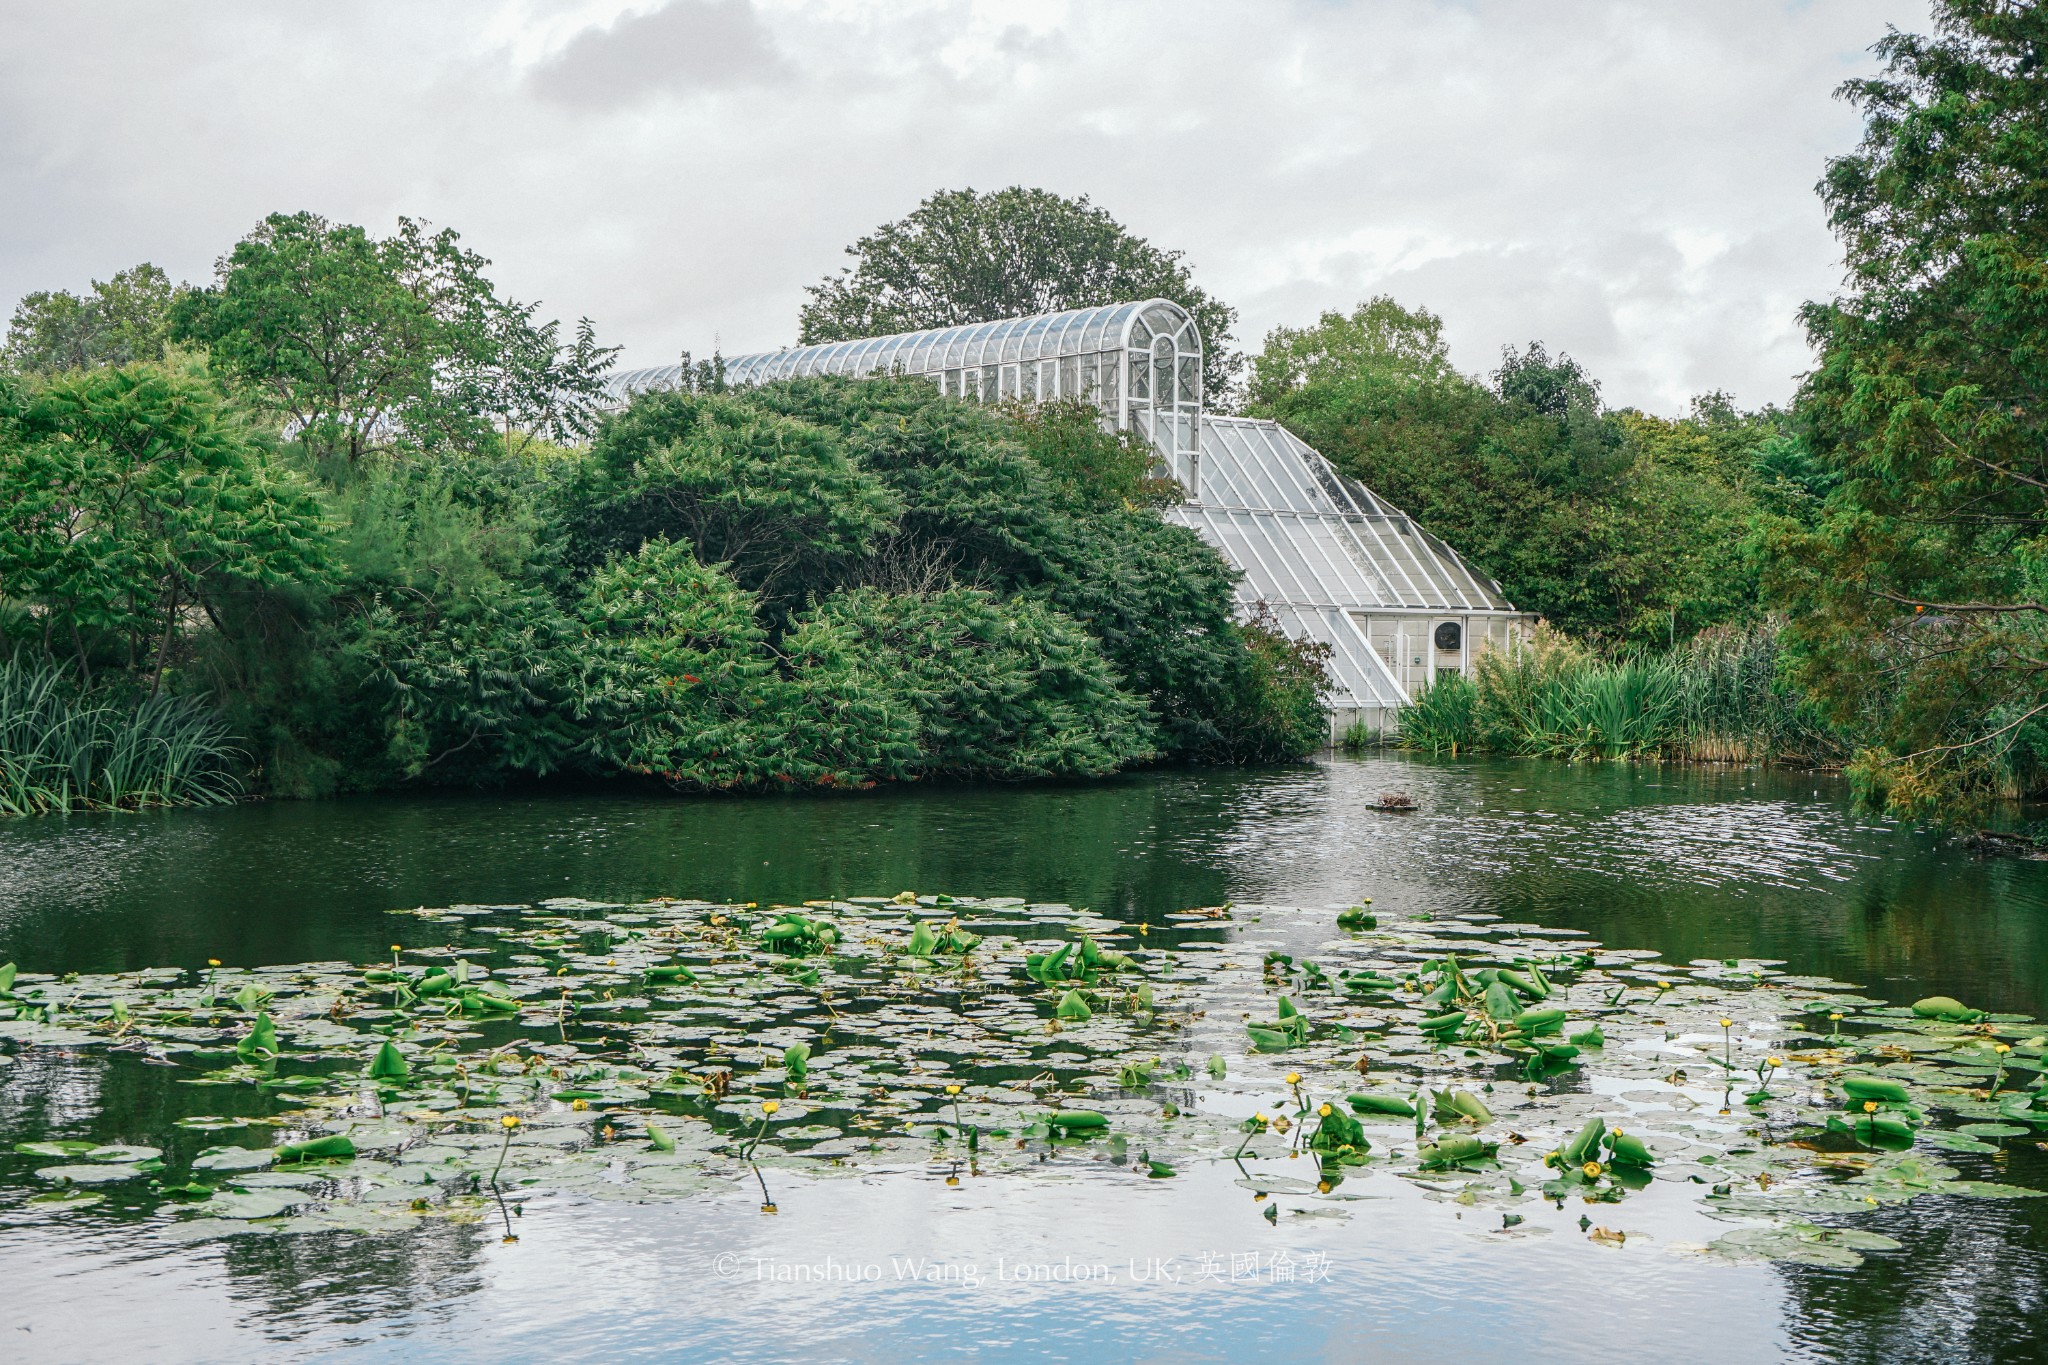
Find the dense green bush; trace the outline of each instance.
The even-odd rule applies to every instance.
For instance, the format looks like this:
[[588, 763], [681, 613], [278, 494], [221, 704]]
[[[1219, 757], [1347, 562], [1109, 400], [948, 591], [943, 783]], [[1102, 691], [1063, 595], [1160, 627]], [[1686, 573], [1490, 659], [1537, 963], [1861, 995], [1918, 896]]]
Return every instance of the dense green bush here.
[[[12, 506], [0, 533], [0, 633], [28, 658], [69, 658], [81, 681], [150, 696], [144, 718], [208, 716], [242, 739], [256, 787], [296, 795], [421, 783], [472, 785], [561, 773], [640, 776], [688, 789], [855, 786], [932, 777], [1096, 776], [1155, 759], [1292, 759], [1322, 743], [1317, 655], [1232, 614], [1236, 576], [1213, 550], [1157, 513], [1177, 489], [1154, 475], [1152, 452], [1078, 403], [992, 407], [945, 398], [926, 381], [811, 379], [730, 391], [715, 362], [600, 419], [593, 402], [608, 355], [583, 328], [571, 342], [497, 291], [456, 236], [405, 222], [390, 240], [304, 214], [272, 216], [224, 258], [212, 286], [39, 303], [6, 352], [36, 360], [0, 383], [0, 479]], [[166, 361], [116, 366], [131, 331]]]

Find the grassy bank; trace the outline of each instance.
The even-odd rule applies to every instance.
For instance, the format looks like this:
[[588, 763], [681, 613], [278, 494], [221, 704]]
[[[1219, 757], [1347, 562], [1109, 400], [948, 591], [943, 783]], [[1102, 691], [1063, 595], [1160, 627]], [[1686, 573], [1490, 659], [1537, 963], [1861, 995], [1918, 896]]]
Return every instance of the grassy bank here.
[[[1836, 764], [1850, 756], [1847, 741], [1778, 676], [1778, 632], [1770, 627], [1713, 630], [1667, 653], [1605, 658], [1557, 636], [1545, 635], [1509, 654], [1484, 655], [1471, 676], [1446, 674], [1403, 710], [1394, 743], [1438, 755], [1472, 752], [1578, 759], [1657, 757], [1685, 761]], [[1350, 748], [1378, 742], [1379, 737], [1356, 731], [1346, 739]]]
[[16, 657], [0, 663], [0, 814], [16, 815], [153, 806], [225, 804], [239, 798], [243, 789], [239, 773], [242, 756], [219, 713], [190, 699], [140, 693], [128, 695], [80, 686], [69, 669]]

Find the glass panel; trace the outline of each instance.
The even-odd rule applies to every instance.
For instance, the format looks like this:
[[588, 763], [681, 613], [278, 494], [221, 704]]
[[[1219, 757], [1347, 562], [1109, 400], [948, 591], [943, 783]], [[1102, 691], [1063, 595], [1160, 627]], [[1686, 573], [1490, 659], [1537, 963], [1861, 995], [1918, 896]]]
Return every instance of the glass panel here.
[[1014, 360], [1019, 354], [1018, 344], [1021, 333], [1021, 324], [1011, 323], [999, 329], [1001, 358], [1005, 360]]
[[1128, 314], [1128, 305], [1099, 308], [1080, 337], [1078, 345], [1081, 350], [1101, 350], [1105, 345], [1112, 346], [1117, 345], [1116, 331], [1121, 325], [1122, 318]]
[[[993, 364], [1001, 359], [1001, 343], [998, 339], [1008, 326], [1005, 320], [992, 323], [984, 324], [977, 330], [973, 344], [975, 349], [971, 358], [977, 363], [992, 370]], [[992, 375], [985, 382], [992, 387], [994, 382]]]
[[1029, 321], [1024, 330], [1022, 348], [1019, 353], [1025, 359], [1035, 358], [1043, 353], [1046, 329], [1052, 324], [1053, 315], [1045, 315]]
[[1001, 379], [1000, 392], [1002, 398], [1012, 398], [1016, 397], [1018, 381], [1016, 365], [1004, 365], [1001, 371]]
[[983, 371], [973, 367], [963, 368], [963, 395], [970, 399], [978, 399], [980, 390], [980, 377]]
[[1153, 400], [1163, 408], [1174, 403], [1174, 354], [1170, 340], [1162, 337], [1156, 345], [1152, 369]]
[[1143, 320], [1150, 328], [1153, 333], [1170, 336], [1177, 332], [1186, 319], [1186, 315], [1176, 306], [1169, 303], [1152, 307], [1145, 310]]
[[992, 404], [999, 400], [998, 388], [998, 377], [997, 370], [993, 367], [987, 367], [982, 372], [982, 401]]
[[1100, 397], [1098, 375], [1098, 356], [1092, 353], [1078, 357], [1079, 373], [1079, 386], [1077, 393], [1082, 397], [1090, 401], [1099, 401]]
[[1201, 398], [1201, 364], [1199, 356], [1181, 352], [1178, 359], [1178, 380], [1180, 397], [1183, 402], [1199, 402]]
[[1061, 398], [1071, 398], [1078, 397], [1082, 391], [1080, 383], [1080, 357], [1070, 355], [1062, 358], [1059, 364], [1059, 382], [1058, 393]]
[[1020, 396], [1027, 402], [1036, 401], [1039, 395], [1039, 365], [1035, 362], [1025, 364], [1022, 372], [1023, 388]]
[[1113, 413], [1117, 410], [1120, 398], [1121, 352], [1111, 352], [1103, 355], [1100, 371], [1101, 390], [1100, 401], [1106, 411]]
[[1128, 341], [1128, 345], [1134, 348], [1148, 345], [1152, 337], [1152, 332], [1142, 317], [1133, 323], [1131, 334]]
[[1140, 403], [1133, 400], [1127, 407], [1128, 418], [1127, 427], [1131, 432], [1148, 435], [1147, 416], [1149, 409]]
[[1129, 397], [1133, 400], [1142, 400], [1150, 395], [1149, 375], [1150, 369], [1149, 352], [1132, 351], [1129, 357]]
[[943, 391], [949, 397], [958, 398], [961, 393], [961, 372], [956, 369], [950, 369], [945, 372]]

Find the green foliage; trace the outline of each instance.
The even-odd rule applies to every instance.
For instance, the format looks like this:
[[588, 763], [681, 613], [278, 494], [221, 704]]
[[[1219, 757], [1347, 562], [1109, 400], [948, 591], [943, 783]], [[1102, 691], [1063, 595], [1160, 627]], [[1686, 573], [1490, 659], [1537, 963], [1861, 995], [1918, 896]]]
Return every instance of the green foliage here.
[[136, 694], [132, 689], [84, 688], [62, 667], [18, 653], [0, 662], [0, 814], [19, 815], [94, 809], [131, 809], [148, 806], [221, 804], [235, 800], [243, 790], [239, 772], [241, 755], [219, 713], [190, 699]]
[[1443, 674], [1400, 713], [1399, 734], [1401, 745], [1442, 755], [1477, 751], [1575, 759], [1662, 757], [1690, 760], [1832, 762], [1844, 756], [1842, 740], [1780, 676], [1778, 626], [1722, 628], [1667, 652], [1606, 658], [1549, 633], [1510, 651], [1482, 654], [1472, 676]]
[[885, 531], [900, 507], [878, 477], [854, 462], [830, 431], [765, 410], [735, 395], [652, 393], [640, 396], [624, 413], [606, 423], [593, 446], [582, 531], [591, 549], [627, 549], [652, 536], [686, 540], [711, 562], [725, 564], [743, 586], [772, 600], [795, 598], [827, 587]]
[[1324, 702], [1331, 688], [1327, 667], [1328, 645], [1289, 639], [1262, 609], [1235, 631], [1243, 647], [1232, 682], [1229, 708], [1217, 728], [1213, 747], [1195, 750], [1200, 756], [1232, 762], [1272, 762], [1296, 758], [1330, 742], [1329, 721]]
[[802, 618], [789, 647], [811, 669], [832, 669], [846, 689], [880, 695], [917, 719], [917, 773], [998, 777], [1099, 776], [1152, 756], [1150, 722], [1143, 702], [1123, 691], [1098, 645], [1070, 619], [1030, 598], [1004, 601], [985, 591], [958, 587], [928, 595], [890, 595], [871, 588], [835, 595]]
[[656, 540], [591, 575], [580, 612], [591, 648], [588, 705], [597, 723], [590, 728], [589, 757], [599, 768], [657, 774], [672, 782], [721, 787], [763, 781], [773, 770], [790, 737], [775, 732], [781, 713], [763, 717], [761, 708], [780, 699], [752, 599], [723, 569], [699, 563], [688, 544]]
[[883, 225], [846, 249], [856, 264], [808, 289], [810, 300], [800, 315], [800, 343], [809, 344], [1044, 313], [1158, 296], [1182, 305], [1196, 319], [1205, 343], [1205, 389], [1213, 398], [1224, 394], [1242, 360], [1228, 349], [1237, 313], [1196, 287], [1180, 252], [1162, 250], [1131, 234], [1110, 215], [1087, 200], [1019, 186], [985, 194], [969, 189], [935, 192], [902, 220]]
[[96, 663], [112, 662], [157, 679], [172, 660], [190, 609], [211, 613], [221, 594], [237, 585], [315, 580], [323, 572], [325, 528], [318, 505], [305, 483], [277, 465], [202, 379], [156, 366], [141, 365], [70, 373], [23, 397], [0, 396], [0, 488], [7, 489], [10, 513], [0, 525], [0, 580], [8, 597], [28, 611], [16, 626], [32, 630], [43, 653], [72, 652], [88, 680]]
[[1233, 620], [1234, 572], [1196, 536], [1157, 515], [1172, 488], [1153, 474], [1151, 453], [1074, 404], [997, 408], [947, 399], [918, 379], [812, 379], [728, 392], [717, 365], [693, 367], [684, 390], [645, 394], [604, 419], [589, 448], [563, 446], [606, 358], [585, 340], [566, 355], [527, 307], [498, 300], [478, 257], [408, 221], [387, 241], [307, 215], [273, 217], [222, 262], [217, 283], [176, 303], [177, 326], [208, 349], [162, 364], [74, 369], [50, 379], [0, 381], [0, 477], [14, 502], [0, 535], [0, 632], [40, 663], [66, 655], [110, 697], [160, 693], [136, 712], [154, 726], [174, 715], [246, 737], [258, 786], [290, 795], [424, 783], [474, 785], [559, 773], [635, 775], [687, 789], [853, 786], [936, 777], [1096, 776], [1159, 758], [1293, 759], [1323, 742], [1322, 661], [1264, 625]]
[[1158, 455], [1149, 442], [1133, 431], [1105, 431], [1098, 408], [1075, 398], [1017, 407], [1011, 414], [1026, 453], [1061, 485], [1069, 499], [1102, 508], [1158, 506], [1180, 501], [1184, 493], [1174, 481], [1157, 473]]
[[94, 281], [85, 297], [64, 290], [30, 292], [16, 305], [0, 355], [0, 364], [22, 374], [53, 375], [79, 369], [163, 360], [170, 331], [170, 313], [175, 290], [166, 272], [147, 262], [119, 272], [106, 281]]
[[1476, 717], [1478, 690], [1473, 681], [1461, 673], [1445, 673], [1417, 692], [1412, 703], [1400, 712], [1398, 737], [1402, 746], [1440, 755], [1456, 756], [1460, 751], [1470, 752], [1477, 747], [1478, 735]]
[[1856, 765], [1867, 790], [1904, 815], [1970, 818], [1990, 799], [2048, 788], [2048, 402], [2048, 225], [2037, 210], [2048, 176], [2048, 17], [2038, 7], [1983, 0], [1939, 0], [1932, 36], [1894, 32], [1876, 47], [1886, 71], [1842, 87], [1867, 120], [1859, 149], [1830, 162], [1821, 190], [1848, 264], [1849, 292], [1803, 313], [1821, 362], [1803, 387], [1797, 408], [1810, 437], [1812, 516], [1785, 519], [1772, 529], [1772, 587], [1790, 607], [1801, 678], [1842, 722], [1868, 726], [1869, 743]]
[[1436, 382], [1456, 377], [1443, 339], [1441, 318], [1425, 309], [1407, 310], [1389, 296], [1380, 295], [1363, 302], [1349, 315], [1325, 311], [1312, 328], [1278, 328], [1269, 335], [1262, 353], [1253, 359], [1248, 391], [1252, 404], [1269, 408], [1310, 384], [1343, 384], [1367, 376], [1379, 381], [1410, 384]]
[[[1378, 296], [1348, 316], [1327, 312], [1314, 328], [1276, 330], [1253, 365], [1250, 412], [1278, 420], [1447, 541], [1500, 583], [1511, 601], [1573, 634], [1618, 643], [1667, 646], [1718, 623], [1753, 619], [1759, 610], [1756, 574], [1744, 554], [1764, 446], [1783, 435], [1776, 414], [1739, 415], [1719, 394], [1701, 400], [1681, 422], [1602, 410], [1595, 384], [1569, 356], [1553, 357], [1539, 344], [1507, 352], [1488, 386], [1450, 369], [1437, 316]], [[1788, 468], [1773, 485], [1789, 504], [1799, 496]]]
[[535, 323], [536, 306], [500, 298], [483, 272], [489, 261], [459, 245], [458, 234], [401, 218], [396, 236], [379, 241], [360, 228], [304, 213], [271, 215], [219, 262], [216, 284], [180, 297], [175, 316], [179, 335], [206, 345], [215, 368], [238, 392], [284, 418], [297, 438], [320, 456], [358, 460], [373, 449], [476, 447], [496, 425], [564, 438], [587, 433], [611, 350], [596, 345], [587, 319], [572, 342], [561, 341], [558, 322]]

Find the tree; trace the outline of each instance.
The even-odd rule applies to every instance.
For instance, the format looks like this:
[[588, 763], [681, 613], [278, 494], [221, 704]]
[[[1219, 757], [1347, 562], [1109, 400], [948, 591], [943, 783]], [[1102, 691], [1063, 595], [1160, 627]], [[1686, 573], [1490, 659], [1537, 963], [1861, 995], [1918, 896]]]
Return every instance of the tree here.
[[1603, 409], [1596, 381], [1569, 355], [1553, 355], [1539, 342], [1507, 350], [1488, 384], [1451, 368], [1436, 315], [1378, 296], [1349, 314], [1328, 313], [1311, 329], [1277, 329], [1254, 364], [1250, 412], [1278, 420], [1446, 541], [1501, 584], [1509, 600], [1573, 634], [1618, 643], [1658, 646], [1757, 611], [1756, 571], [1743, 549], [1751, 524], [1752, 446], [1783, 434], [1776, 417], [1739, 415], [1723, 400], [1708, 401], [1677, 422]]
[[936, 192], [902, 220], [886, 224], [846, 249], [856, 264], [808, 289], [810, 301], [801, 311], [799, 340], [806, 344], [1000, 319], [1155, 297], [1179, 303], [1197, 320], [1204, 342], [1205, 388], [1215, 403], [1226, 393], [1243, 360], [1230, 349], [1236, 312], [1195, 286], [1179, 251], [1163, 251], [1131, 233], [1085, 197], [1072, 199], [1020, 186], [987, 193], [967, 189]]
[[87, 297], [64, 291], [38, 291], [24, 296], [14, 311], [0, 360], [20, 374], [52, 375], [103, 365], [122, 365], [163, 359], [170, 328], [171, 309], [176, 290], [164, 271], [147, 262], [119, 272], [107, 281], [93, 281]]
[[1408, 310], [1389, 296], [1378, 295], [1362, 303], [1349, 315], [1327, 310], [1311, 328], [1275, 328], [1252, 364], [1248, 398], [1255, 404], [1269, 407], [1311, 383], [1340, 382], [1351, 377], [1372, 376], [1383, 382], [1410, 384], [1441, 382], [1455, 377], [1443, 336], [1441, 318], [1425, 309]]
[[561, 341], [558, 322], [536, 323], [537, 306], [502, 299], [484, 273], [488, 260], [460, 246], [458, 234], [401, 218], [396, 236], [379, 241], [358, 227], [304, 213], [271, 215], [218, 263], [216, 284], [181, 297], [174, 318], [179, 335], [206, 344], [215, 367], [237, 388], [284, 418], [293, 434], [319, 456], [359, 460], [370, 451], [391, 448], [475, 447], [500, 426], [563, 440], [588, 434], [613, 348], [597, 347], [587, 318], [571, 343]]
[[2048, 9], [2015, 0], [1937, 0], [1932, 36], [1892, 32], [1877, 46], [1885, 72], [1841, 87], [1866, 118], [1858, 150], [1830, 161], [1819, 189], [1845, 251], [1849, 287], [1839, 298], [1807, 305], [1803, 316], [1821, 361], [1802, 389], [1796, 411], [1818, 467], [1805, 481], [1826, 496], [1811, 529], [1788, 520], [1774, 537], [1773, 586], [1792, 610], [1803, 681], [1831, 704], [1838, 718], [1872, 727], [1876, 741], [1856, 765], [1867, 785], [1903, 813], [1967, 813], [1989, 793], [2021, 794], [2048, 778], [2048, 346]]
[[271, 584], [317, 579], [325, 572], [327, 529], [318, 504], [302, 481], [275, 463], [202, 378], [143, 365], [73, 372], [16, 404], [8, 430], [0, 433], [0, 487], [8, 490], [9, 514], [0, 524], [0, 588], [28, 609], [44, 652], [72, 651], [88, 679], [96, 662], [109, 659], [149, 677], [152, 690], [159, 684], [191, 612], [213, 619], [219, 594], [234, 583]]
[[727, 565], [740, 585], [778, 605], [829, 589], [893, 522], [901, 506], [880, 480], [849, 457], [840, 439], [824, 428], [769, 412], [739, 395], [659, 393], [640, 394], [626, 411], [607, 421], [592, 449], [592, 484], [585, 492], [587, 545], [606, 551], [635, 551], [644, 540], [663, 537], [689, 542], [707, 562]]

